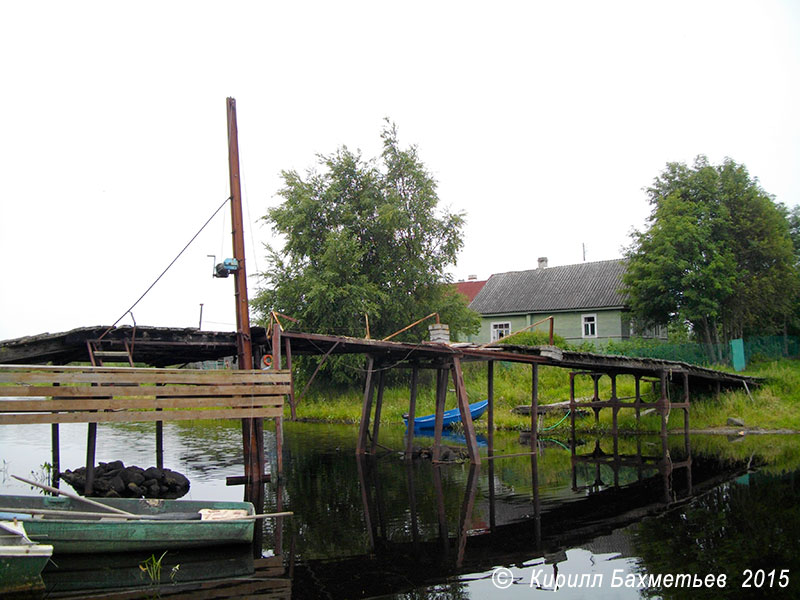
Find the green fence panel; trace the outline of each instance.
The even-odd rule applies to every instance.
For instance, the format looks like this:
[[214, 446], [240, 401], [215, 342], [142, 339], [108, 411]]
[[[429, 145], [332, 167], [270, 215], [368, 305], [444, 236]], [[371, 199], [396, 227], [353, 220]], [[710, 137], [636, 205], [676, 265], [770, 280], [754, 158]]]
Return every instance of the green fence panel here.
[[[617, 342], [610, 342], [602, 351], [608, 354], [644, 358], [655, 358], [681, 362], [701, 366], [708, 366], [726, 364], [737, 367], [739, 358], [734, 364], [734, 352], [730, 344], [720, 344], [712, 345], [695, 343], [671, 344], [652, 340], [634, 339]], [[800, 339], [792, 336], [756, 336], [741, 340], [742, 361], [746, 364], [760, 360], [773, 360], [785, 357], [797, 357], [800, 353]]]
[[744, 370], [746, 366], [744, 344], [742, 339], [738, 338], [730, 341], [732, 361], [733, 369], [738, 372]]

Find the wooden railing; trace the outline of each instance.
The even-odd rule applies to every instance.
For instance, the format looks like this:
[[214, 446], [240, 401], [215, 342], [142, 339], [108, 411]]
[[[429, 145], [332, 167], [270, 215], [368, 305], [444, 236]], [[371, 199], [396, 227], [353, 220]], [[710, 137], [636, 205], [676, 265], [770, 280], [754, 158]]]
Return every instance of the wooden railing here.
[[131, 422], [207, 419], [273, 418], [282, 416], [284, 395], [289, 393], [290, 377], [289, 371], [201, 370], [105, 367], [36, 366], [0, 365], [0, 424]]

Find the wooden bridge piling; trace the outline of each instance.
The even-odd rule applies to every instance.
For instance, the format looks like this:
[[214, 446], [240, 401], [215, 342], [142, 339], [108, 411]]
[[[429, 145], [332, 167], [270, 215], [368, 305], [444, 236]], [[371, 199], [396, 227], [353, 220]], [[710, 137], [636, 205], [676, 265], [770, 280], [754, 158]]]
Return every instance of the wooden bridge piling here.
[[494, 453], [494, 361], [490, 359], [487, 363], [487, 389], [488, 411], [487, 417], [488, 433], [488, 454], [491, 458]]
[[405, 453], [408, 458], [413, 452], [414, 430], [413, 424], [416, 416], [416, 405], [418, 390], [419, 366], [416, 362], [412, 366], [409, 405], [409, 409], [407, 422], [409, 425], [407, 428], [407, 436]]
[[385, 369], [378, 370], [377, 379], [377, 393], [375, 403], [375, 414], [373, 423], [372, 438], [372, 452], [373, 454], [377, 451], [380, 427], [380, 423], [383, 399], [385, 388]]
[[538, 364], [531, 364], [531, 425], [530, 446], [535, 451], [538, 447], [538, 413], [539, 391], [539, 375]]
[[466, 390], [461, 362], [458, 357], [454, 357], [451, 361], [451, 370], [457, 397], [457, 401], [460, 411], [462, 423], [464, 428], [468, 452], [472, 464], [479, 465], [481, 461], [477, 443], [477, 439], [473, 422]]
[[435, 464], [440, 461], [442, 432], [443, 430], [443, 416], [447, 390], [448, 372], [441, 364], [437, 369], [437, 381], [435, 403], [434, 445], [432, 452], [432, 460]]
[[373, 399], [374, 387], [374, 370], [375, 360], [372, 356], [368, 356], [366, 372], [366, 377], [364, 393], [362, 404], [362, 411], [359, 429], [356, 452], [358, 454], [365, 454], [367, 445], [367, 440]]

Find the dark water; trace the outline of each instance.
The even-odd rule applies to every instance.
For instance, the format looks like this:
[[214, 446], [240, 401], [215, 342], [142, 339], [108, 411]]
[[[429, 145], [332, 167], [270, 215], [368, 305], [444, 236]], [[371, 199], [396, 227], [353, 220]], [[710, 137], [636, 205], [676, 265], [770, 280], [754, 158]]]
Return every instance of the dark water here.
[[[265, 510], [293, 510], [295, 517], [264, 523], [262, 559], [230, 549], [221, 552], [175, 553], [165, 558], [161, 587], [142, 590], [142, 596], [197, 595], [200, 589], [185, 591], [187, 582], [216, 574], [226, 577], [208, 597], [445, 599], [478, 598], [526, 598], [556, 593], [558, 598], [791, 598], [800, 596], [800, 509], [800, 439], [781, 435], [728, 439], [718, 436], [613, 439], [609, 437], [577, 439], [574, 456], [567, 433], [542, 441], [538, 455], [485, 460], [478, 468], [462, 463], [433, 467], [429, 461], [404, 459], [395, 449], [404, 447], [403, 429], [382, 428], [380, 455], [359, 460], [354, 455], [356, 427], [286, 423], [285, 428], [285, 478], [267, 486]], [[192, 480], [191, 499], [242, 499], [242, 487], [225, 486], [225, 476], [242, 474], [239, 424], [197, 422], [165, 424], [165, 466], [185, 473]], [[50, 426], [0, 427], [0, 484], [4, 493], [37, 493], [9, 477], [10, 473], [44, 478], [49, 457]], [[154, 463], [153, 425], [99, 426], [98, 459], [148, 467]], [[100, 573], [123, 573], [95, 558], [93, 564], [61, 564], [61, 577], [51, 576], [48, 582], [53, 595], [101, 581]], [[76, 468], [84, 461], [85, 426], [62, 426], [62, 468]], [[516, 433], [497, 434], [495, 454], [525, 453]], [[128, 557], [127, 562], [136, 567], [148, 557]], [[172, 583], [166, 575], [174, 565], [181, 565]], [[268, 450], [274, 454], [274, 435], [267, 431]], [[142, 580], [135, 568], [128, 585]], [[80, 573], [70, 581], [65, 573]]]

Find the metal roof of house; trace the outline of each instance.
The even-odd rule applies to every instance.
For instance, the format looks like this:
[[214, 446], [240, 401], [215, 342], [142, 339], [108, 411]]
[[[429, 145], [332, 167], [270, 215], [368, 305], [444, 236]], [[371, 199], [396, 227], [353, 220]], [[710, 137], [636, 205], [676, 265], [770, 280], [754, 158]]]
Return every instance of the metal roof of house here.
[[619, 290], [622, 286], [622, 275], [626, 269], [624, 259], [611, 260], [504, 273], [492, 275], [470, 305], [473, 310], [482, 314], [524, 313], [593, 309], [625, 306], [625, 297]]
[[458, 292], [467, 297], [468, 301], [471, 302], [485, 285], [487, 280], [470, 280], [466, 281], [461, 281], [456, 283], [455, 285]]

